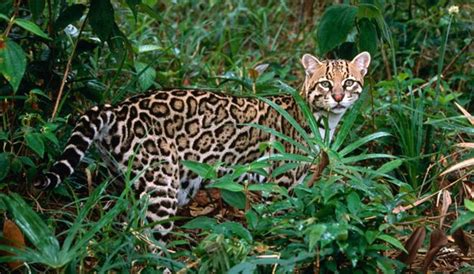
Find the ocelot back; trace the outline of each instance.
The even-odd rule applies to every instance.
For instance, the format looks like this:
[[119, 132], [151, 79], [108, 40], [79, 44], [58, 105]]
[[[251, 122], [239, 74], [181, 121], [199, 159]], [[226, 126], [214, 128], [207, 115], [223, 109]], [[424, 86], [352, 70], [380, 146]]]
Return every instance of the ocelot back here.
[[[267, 132], [244, 124], [249, 123], [257, 123], [271, 128], [301, 142], [301, 138], [290, 124], [274, 109], [267, 104], [255, 98], [238, 97], [198, 90], [171, 90], [151, 92], [132, 97], [115, 106], [107, 105], [93, 107], [80, 118], [62, 154], [49, 171], [36, 181], [35, 186], [41, 188], [52, 188], [57, 186], [67, 177], [71, 175], [91, 144], [95, 143], [112, 173], [119, 174], [126, 171], [131, 160], [132, 167], [131, 176], [138, 177], [134, 186], [138, 197], [148, 195], [147, 218], [149, 222], [165, 219], [176, 214], [177, 206], [186, 204], [200, 188], [201, 179], [182, 165], [181, 160], [191, 160], [209, 163], [221, 162], [227, 165], [249, 163], [269, 153], [260, 151], [259, 144], [276, 139]], [[317, 119], [324, 115], [328, 117], [330, 138], [343, 114], [359, 97], [363, 86], [363, 80], [370, 62], [370, 56], [366, 51], [356, 56], [352, 61], [340, 60], [330, 60], [320, 61], [312, 55], [306, 54], [302, 57], [302, 63], [305, 69], [306, 76], [301, 95], [307, 102]], [[296, 103], [291, 95], [281, 95], [268, 98], [291, 114], [300, 123], [305, 124]], [[271, 179], [278, 184], [288, 186], [302, 181], [305, 175], [305, 168], [301, 167]], [[173, 222], [158, 224], [155, 228], [163, 236], [171, 230]], [[291, 144], [285, 143], [286, 152], [298, 153], [298, 149]], [[265, 178], [258, 176], [254, 180], [261, 181]], [[326, 131], [320, 127], [320, 131], [323, 135]]]

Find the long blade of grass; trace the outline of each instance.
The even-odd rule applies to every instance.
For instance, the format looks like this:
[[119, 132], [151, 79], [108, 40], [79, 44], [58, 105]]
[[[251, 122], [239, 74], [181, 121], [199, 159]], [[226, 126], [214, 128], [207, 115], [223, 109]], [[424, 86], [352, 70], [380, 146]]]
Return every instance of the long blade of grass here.
[[393, 159], [396, 158], [395, 156], [387, 154], [383, 154], [376, 153], [372, 154], [365, 154], [349, 157], [344, 158], [340, 161], [345, 164], [353, 163], [364, 160], [370, 159], [385, 158], [389, 158]]
[[342, 157], [348, 154], [363, 145], [371, 141], [382, 137], [390, 136], [392, 135], [386, 132], [378, 132], [371, 134], [364, 137], [354, 142], [347, 146], [338, 153]]
[[[263, 101], [269, 105], [273, 108], [289, 122], [295, 129], [305, 141], [308, 144], [312, 144], [311, 139], [309, 135], [307, 133], [295, 119], [285, 110], [283, 108], [272, 101], [266, 98], [262, 97], [257, 97], [259, 98], [259, 100]], [[314, 153], [318, 153], [318, 151], [313, 151]]]
[[345, 117], [343, 120], [342, 126], [341, 127], [335, 136], [335, 139], [332, 146], [331, 147], [332, 149], [337, 151], [343, 143], [344, 141], [347, 137], [358, 115], [360, 114], [362, 105], [366, 100], [368, 96], [369, 92], [365, 89], [364, 90], [360, 96], [356, 103]]
[[49, 258], [49, 261], [58, 263], [59, 261], [58, 255], [59, 251], [59, 244], [51, 229], [44, 222], [37, 213], [35, 213], [25, 201], [18, 195], [13, 193], [9, 196], [2, 194], [0, 195], [0, 199], [3, 200], [8, 212], [12, 214], [15, 222], [20, 228], [23, 233], [41, 254], [45, 257]]
[[257, 124], [251, 124], [242, 124], [254, 127], [271, 134], [278, 138], [279, 138], [287, 142], [296, 147], [302, 151], [309, 154], [311, 150], [302, 144], [296, 141], [292, 138], [280, 132], [269, 127]]
[[86, 202], [81, 208], [78, 214], [75, 219], [75, 221], [71, 227], [68, 231], [67, 236], [62, 247], [63, 252], [69, 251], [70, 248], [76, 236], [80, 230], [83, 226], [83, 223], [89, 213], [101, 198], [106, 186], [109, 184], [104, 183], [97, 187], [94, 191], [88, 198]]

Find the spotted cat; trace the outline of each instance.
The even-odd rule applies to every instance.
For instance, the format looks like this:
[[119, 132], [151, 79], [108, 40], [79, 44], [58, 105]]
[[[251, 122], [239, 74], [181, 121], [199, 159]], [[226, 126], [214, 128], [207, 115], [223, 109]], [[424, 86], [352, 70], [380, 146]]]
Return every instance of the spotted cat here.
[[[132, 177], [137, 177], [134, 187], [139, 198], [147, 194], [148, 200], [147, 220], [151, 222], [162, 220], [175, 215], [178, 206], [187, 204], [200, 187], [202, 179], [180, 164], [184, 160], [192, 160], [207, 163], [221, 162], [229, 165], [249, 163], [271, 152], [262, 152], [259, 147], [261, 143], [277, 139], [267, 132], [244, 124], [257, 123], [271, 128], [301, 142], [301, 138], [294, 128], [274, 109], [264, 102], [256, 98], [235, 96], [200, 90], [175, 90], [155, 91], [132, 97], [115, 106], [107, 105], [93, 107], [80, 118], [59, 160], [34, 185], [40, 188], [54, 188], [72, 173], [92, 143], [96, 144], [109, 168], [113, 173], [118, 174], [126, 170], [130, 160], [132, 165]], [[301, 94], [308, 104], [317, 119], [323, 116], [328, 116], [329, 133], [331, 139], [336, 126], [345, 112], [359, 97], [371, 58], [367, 52], [362, 52], [351, 61], [341, 60], [329, 60], [321, 61], [309, 54], [305, 54], [301, 59], [306, 75]], [[283, 108], [302, 124], [306, 123], [292, 96], [284, 94], [267, 98]], [[271, 179], [278, 184], [288, 186], [301, 182], [305, 175], [305, 167], [300, 167]], [[154, 228], [165, 236], [172, 228], [173, 222], [159, 224]], [[298, 147], [284, 142], [286, 151], [290, 153], [298, 153]], [[248, 175], [250, 179], [261, 181], [265, 179], [260, 176], [252, 177]], [[323, 137], [326, 131], [321, 126], [320, 131]]]

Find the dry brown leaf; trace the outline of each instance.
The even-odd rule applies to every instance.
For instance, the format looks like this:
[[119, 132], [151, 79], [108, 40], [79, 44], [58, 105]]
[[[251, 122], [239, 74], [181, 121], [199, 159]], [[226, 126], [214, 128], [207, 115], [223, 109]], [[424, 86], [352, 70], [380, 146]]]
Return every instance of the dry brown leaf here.
[[[3, 226], [3, 235], [5, 239], [2, 244], [12, 247], [20, 249], [23, 249], [25, 246], [25, 241], [24, 236], [21, 231], [16, 224], [12, 221], [8, 219], [6, 219]], [[8, 262], [8, 266], [13, 270], [18, 268], [19, 267], [24, 263], [20, 261], [14, 261], [12, 262]], [[5, 256], [12, 255], [14, 255], [8, 252], [2, 252]]]
[[470, 245], [469, 244], [469, 238], [465, 235], [464, 231], [460, 228], [459, 228], [452, 235], [456, 244], [460, 249], [465, 256], [467, 256], [469, 252]]
[[474, 126], [474, 118], [470, 113], [457, 103], [455, 101], [455, 104], [458, 108], [464, 115], [469, 121], [471, 124], [472, 125]]
[[465, 148], [469, 148], [474, 149], [474, 143], [469, 143], [463, 142], [455, 145], [458, 147]]
[[423, 272], [427, 272], [436, 255], [440, 249], [444, 246], [448, 244], [448, 240], [446, 236], [443, 231], [439, 229], [436, 229], [432, 231], [430, 239], [430, 246], [428, 251], [423, 262]]
[[440, 227], [442, 227], [444, 222], [445, 216], [447, 213], [449, 207], [452, 203], [451, 195], [449, 191], [445, 189], [440, 194], [441, 198], [442, 196], [440, 211]]
[[470, 158], [470, 159], [465, 160], [454, 165], [450, 167], [446, 170], [439, 175], [442, 176], [448, 173], [464, 168], [474, 165], [474, 158]]
[[414, 230], [414, 231], [410, 237], [405, 243], [405, 249], [409, 252], [407, 253], [406, 253], [402, 251], [398, 257], [396, 258], [399, 260], [403, 262], [408, 265], [410, 265], [414, 260], [415, 259], [419, 249], [421, 247], [426, 236], [426, 232], [424, 227], [419, 227]]

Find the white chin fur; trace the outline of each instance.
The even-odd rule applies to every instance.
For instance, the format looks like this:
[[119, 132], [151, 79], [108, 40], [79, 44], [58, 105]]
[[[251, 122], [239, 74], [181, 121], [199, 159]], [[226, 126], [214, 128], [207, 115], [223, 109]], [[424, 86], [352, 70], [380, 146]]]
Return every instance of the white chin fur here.
[[343, 113], [348, 109], [344, 107], [345, 108], [334, 108], [330, 109], [330, 112], [337, 114]]

